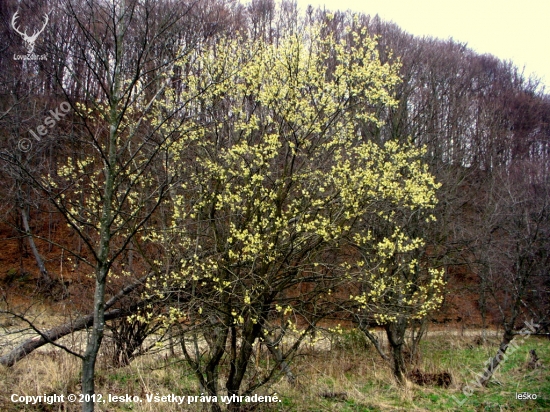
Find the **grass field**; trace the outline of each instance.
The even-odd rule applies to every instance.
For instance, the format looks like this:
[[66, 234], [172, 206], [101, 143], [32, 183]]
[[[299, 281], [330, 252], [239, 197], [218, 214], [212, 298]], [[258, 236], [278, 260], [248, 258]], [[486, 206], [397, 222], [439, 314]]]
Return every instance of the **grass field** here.
[[[403, 388], [395, 384], [389, 366], [384, 363], [374, 349], [357, 333], [349, 330], [320, 346], [306, 346], [291, 365], [298, 382], [291, 387], [284, 377], [259, 390], [258, 395], [277, 395], [281, 401], [276, 403], [246, 404], [246, 411], [346, 411], [523, 411], [550, 410], [550, 377], [547, 369], [550, 364], [550, 339], [531, 337], [523, 341], [518, 349], [505, 360], [486, 389], [471, 383], [483, 368], [489, 356], [494, 355], [498, 341], [494, 335], [483, 345], [478, 336], [470, 335], [465, 337], [443, 333], [431, 333], [421, 344], [421, 354], [418, 365], [420, 371], [434, 373], [446, 371], [453, 377], [451, 387], [423, 386], [410, 382]], [[100, 403], [97, 409], [103, 411], [199, 411], [207, 409], [205, 402], [179, 405], [172, 402], [147, 402], [146, 395], [200, 395], [200, 391], [192, 372], [179, 357], [169, 357], [161, 353], [138, 358], [126, 367], [116, 369], [107, 366], [107, 358], [100, 364], [97, 375], [96, 392], [108, 400], [107, 394], [139, 396], [142, 402]], [[67, 402], [51, 405], [27, 405], [10, 401], [11, 394], [38, 396], [45, 395], [79, 393], [79, 361], [56, 349], [51, 348], [32, 354], [12, 368], [0, 368], [0, 411], [79, 411], [78, 405]], [[272, 362], [265, 352], [250, 369], [251, 373], [264, 371]], [[535, 349], [542, 362], [542, 368], [528, 369], [529, 349]], [[537, 400], [518, 400], [515, 393], [537, 394]], [[470, 397], [463, 395], [463, 387], [468, 384], [475, 389]]]

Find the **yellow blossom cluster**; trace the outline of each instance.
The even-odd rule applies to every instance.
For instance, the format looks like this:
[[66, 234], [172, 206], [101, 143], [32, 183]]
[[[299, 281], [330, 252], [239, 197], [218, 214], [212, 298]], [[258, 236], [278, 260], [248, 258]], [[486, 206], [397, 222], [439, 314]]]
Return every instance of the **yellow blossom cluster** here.
[[[148, 234], [147, 240], [167, 248], [170, 262], [161, 261], [158, 265], [171, 268], [147, 289], [152, 296], [155, 288], [172, 291], [185, 289], [189, 309], [167, 317], [175, 319], [181, 316], [222, 319], [229, 325], [265, 324], [271, 311], [288, 324], [290, 314], [299, 313], [297, 305], [287, 297], [283, 305], [277, 300], [297, 284], [305, 273], [322, 279], [329, 267], [348, 282], [368, 282], [365, 294], [351, 295], [350, 300], [365, 306], [379, 304], [395, 290], [411, 290], [396, 305], [415, 305], [415, 316], [425, 313], [440, 302], [437, 292], [442, 286], [442, 273], [422, 267], [426, 279], [416, 285], [400, 275], [403, 267], [412, 273], [422, 264], [406, 257], [423, 246], [423, 238], [409, 235], [403, 228], [403, 214], [424, 213], [427, 220], [431, 219], [429, 212], [435, 205], [438, 185], [422, 161], [423, 150], [412, 143], [373, 142], [364, 135], [361, 125], [380, 122], [373, 107], [396, 105], [391, 89], [399, 82], [397, 65], [381, 64], [376, 49], [376, 41], [362, 32], [348, 31], [352, 41], [319, 35], [322, 28], [315, 26], [302, 33], [292, 33], [274, 44], [239, 37], [221, 38], [217, 44], [207, 45], [181, 62], [180, 67], [191, 67], [181, 90], [167, 90], [163, 105], [172, 109], [179, 106], [182, 120], [178, 133], [187, 137], [171, 145], [167, 154], [167, 167], [171, 175], [182, 177], [182, 185], [171, 192], [171, 215], [166, 230]], [[335, 252], [347, 246], [364, 252], [361, 258], [335, 264]], [[368, 222], [376, 222], [389, 229], [383, 237]], [[324, 299], [335, 299], [330, 286], [318, 293]], [[390, 268], [396, 257], [400, 259], [397, 271]], [[297, 323], [291, 322], [284, 327], [294, 329]]]

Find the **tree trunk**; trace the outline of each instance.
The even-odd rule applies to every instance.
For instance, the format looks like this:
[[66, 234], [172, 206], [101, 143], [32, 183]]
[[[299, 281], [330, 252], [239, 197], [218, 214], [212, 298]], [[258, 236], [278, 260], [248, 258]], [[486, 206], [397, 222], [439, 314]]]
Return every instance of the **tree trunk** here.
[[33, 253], [44, 283], [46, 286], [51, 284], [52, 280], [46, 268], [35, 244], [31, 233], [29, 224], [27, 211], [22, 207], [20, 208], [24, 229], [29, 242], [30, 247]]
[[356, 321], [360, 330], [361, 330], [374, 346], [377, 351], [382, 358], [384, 360], [388, 362], [391, 360], [381, 347], [380, 342], [377, 336], [372, 333], [368, 330], [368, 324], [357, 316], [355, 317]]
[[406, 370], [403, 352], [403, 348], [405, 341], [405, 336], [407, 323], [407, 319], [403, 316], [399, 316], [396, 322], [393, 322], [385, 326], [386, 333], [392, 350], [393, 370], [394, 377], [401, 386], [405, 383], [406, 374]]
[[403, 353], [403, 344], [399, 344], [395, 345], [392, 345], [393, 369], [394, 376], [399, 383], [400, 384], [404, 384], [405, 380], [406, 371]]
[[93, 322], [92, 329], [88, 341], [82, 364], [82, 394], [86, 395], [90, 395], [88, 403], [85, 401], [82, 408], [83, 412], [93, 412], [95, 404], [92, 397], [95, 393], [95, 385], [94, 381], [95, 373], [95, 364], [104, 334], [105, 322], [105, 301], [104, 303], [106, 275], [109, 269], [101, 268], [96, 280], [94, 299]]
[[513, 331], [509, 330], [505, 330], [504, 334], [497, 353], [494, 357], [490, 358], [488, 362], [485, 370], [479, 381], [480, 384], [485, 387], [488, 383], [492, 377], [494, 373], [499, 366], [501, 362], [505, 359], [505, 354], [508, 347], [514, 336]]
[[[83, 360], [82, 371], [82, 394], [89, 395], [82, 405], [82, 412], [93, 412], [95, 405], [92, 398], [95, 393], [94, 379], [95, 375], [95, 364], [104, 334], [105, 322], [104, 315], [105, 307], [105, 288], [111, 262], [110, 254], [111, 246], [111, 230], [113, 211], [113, 204], [115, 188], [115, 172], [117, 160], [118, 122], [118, 111], [120, 84], [120, 75], [115, 71], [113, 88], [115, 92], [110, 101], [109, 144], [108, 160], [104, 168], [105, 177], [104, 194], [99, 234], [99, 243], [97, 251], [97, 260], [96, 279], [94, 295], [94, 319], [91, 333], [88, 339], [87, 346]], [[116, 42], [122, 42], [119, 37]]]
[[[250, 319], [246, 321], [246, 322], [243, 328], [241, 338], [241, 343], [238, 353], [236, 349], [236, 332], [234, 328], [232, 330], [232, 346], [235, 350], [232, 354], [231, 363], [231, 369], [226, 382], [226, 387], [228, 392], [228, 396], [234, 395], [239, 396], [240, 388], [243, 380], [251, 357], [253, 353], [253, 347], [254, 343], [261, 333], [261, 323], [255, 323]], [[229, 411], [236, 412], [240, 411], [240, 402], [232, 402], [228, 408]]]
[[267, 347], [270, 352], [280, 366], [280, 370], [284, 373], [287, 378], [288, 383], [293, 386], [295, 384], [296, 378], [292, 372], [289, 365], [283, 358], [283, 354], [281, 349], [273, 342], [268, 339], [265, 334], [263, 336]]
[[409, 364], [418, 364], [420, 360], [419, 344], [425, 334], [426, 334], [428, 326], [428, 318], [426, 317], [420, 321], [420, 324], [416, 330], [416, 332], [414, 327], [411, 328], [410, 351], [410, 355]]

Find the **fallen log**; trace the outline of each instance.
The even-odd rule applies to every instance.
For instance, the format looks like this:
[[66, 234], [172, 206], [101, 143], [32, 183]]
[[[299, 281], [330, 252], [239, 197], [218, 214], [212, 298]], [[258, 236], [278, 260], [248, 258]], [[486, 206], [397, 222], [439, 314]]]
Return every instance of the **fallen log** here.
[[[93, 325], [93, 313], [79, 318], [78, 319], [53, 328], [34, 337], [26, 340], [8, 353], [0, 358], [0, 364], [9, 367], [13, 366], [17, 362], [37, 349], [45, 344], [52, 343], [65, 336]], [[124, 310], [118, 309], [108, 310], [119, 300], [133, 291], [142, 284], [151, 274], [141, 278], [134, 283], [127, 286], [105, 303], [105, 320], [113, 320], [131, 314], [140, 304], [135, 304]]]
[[[13, 366], [17, 362], [38, 348], [46, 344], [54, 342], [59, 339], [74, 332], [76, 332], [91, 326], [93, 323], [93, 314], [91, 314], [80, 318], [73, 322], [69, 322], [60, 326], [51, 329], [42, 333], [42, 336], [36, 336], [25, 341], [5, 355], [0, 358], [0, 364], [9, 367]], [[128, 310], [115, 309], [105, 313], [105, 320], [112, 320], [129, 314]]]

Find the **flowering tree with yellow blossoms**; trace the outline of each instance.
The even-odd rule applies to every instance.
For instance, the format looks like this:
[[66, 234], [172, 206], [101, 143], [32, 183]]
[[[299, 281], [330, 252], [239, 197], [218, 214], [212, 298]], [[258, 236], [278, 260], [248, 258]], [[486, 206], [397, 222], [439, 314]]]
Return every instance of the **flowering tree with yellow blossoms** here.
[[[184, 111], [201, 114], [184, 124], [187, 138], [171, 145], [168, 169], [184, 177], [185, 184], [170, 192], [171, 224], [146, 238], [167, 251], [155, 264], [164, 275], [148, 281], [148, 298], [161, 299], [166, 308], [160, 319], [147, 312], [139, 313], [139, 320], [161, 322], [180, 331], [182, 351], [206, 394], [217, 397], [223, 382], [228, 395], [249, 394], [272, 377], [322, 318], [344, 307], [366, 307], [386, 293], [384, 283], [395, 286], [394, 278], [380, 271], [392, 242], [404, 251], [418, 246], [421, 240], [409, 237], [403, 229], [401, 216], [396, 210], [422, 211], [433, 208], [437, 184], [420, 161], [421, 150], [411, 145], [400, 146], [390, 140], [380, 146], [361, 134], [361, 125], [377, 121], [373, 107], [396, 105], [391, 90], [399, 82], [397, 67], [379, 63], [375, 41], [362, 32], [347, 31], [346, 39], [322, 38], [314, 26], [301, 33], [287, 34], [276, 45], [244, 38], [221, 38], [196, 56], [192, 67], [182, 60], [181, 65], [191, 71], [183, 88], [168, 95], [159, 110], [187, 105]], [[252, 370], [253, 345], [262, 340], [276, 357], [273, 370]], [[366, 246], [375, 240], [366, 226], [375, 218], [391, 230], [387, 239], [379, 241], [373, 251]], [[349, 295], [350, 285], [371, 282], [372, 295]], [[426, 309], [433, 298], [423, 288], [415, 296]], [[188, 104], [189, 96], [201, 96], [194, 106]]]
[[[424, 325], [429, 313], [438, 307], [443, 301], [444, 271], [439, 266], [436, 258], [431, 255], [422, 237], [435, 220], [431, 210], [435, 204], [435, 198], [419, 200], [425, 206], [417, 208], [398, 206], [389, 209], [390, 219], [382, 214], [378, 216], [370, 216], [363, 232], [368, 234], [365, 238], [358, 241], [355, 245], [358, 254], [370, 257], [370, 265], [360, 261], [356, 270], [363, 271], [362, 281], [354, 284], [352, 299], [357, 302], [357, 307], [348, 307], [356, 324], [374, 344], [384, 359], [392, 363], [394, 376], [400, 384], [404, 382], [406, 371], [404, 355], [405, 337], [407, 330], [414, 324]], [[375, 334], [368, 330], [370, 325], [384, 326], [391, 350], [391, 360], [382, 350]], [[416, 337], [415, 335], [410, 349], [412, 357], [419, 339], [422, 335], [422, 327]], [[426, 165], [416, 164], [425, 170]]]

